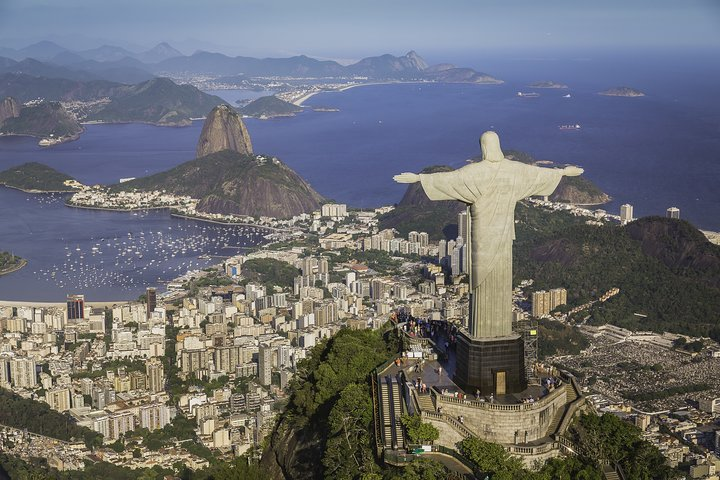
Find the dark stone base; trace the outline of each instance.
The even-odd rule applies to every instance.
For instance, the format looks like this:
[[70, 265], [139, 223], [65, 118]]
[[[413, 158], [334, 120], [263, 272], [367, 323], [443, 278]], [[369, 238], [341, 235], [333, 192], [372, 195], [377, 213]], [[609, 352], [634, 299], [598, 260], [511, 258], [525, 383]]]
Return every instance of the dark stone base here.
[[460, 332], [458, 336], [456, 355], [456, 367], [453, 381], [467, 393], [474, 394], [478, 388], [482, 395], [502, 394], [500, 384], [504, 372], [506, 394], [523, 392], [527, 387], [527, 380], [525, 376], [524, 353], [524, 344], [521, 336], [504, 337], [499, 339], [477, 339], [467, 336], [464, 332]]

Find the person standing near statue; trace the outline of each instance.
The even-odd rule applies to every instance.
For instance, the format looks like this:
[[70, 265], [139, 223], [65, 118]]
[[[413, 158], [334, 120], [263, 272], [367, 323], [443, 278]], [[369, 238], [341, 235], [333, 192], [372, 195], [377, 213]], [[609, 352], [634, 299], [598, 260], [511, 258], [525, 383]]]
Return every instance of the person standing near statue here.
[[553, 192], [563, 176], [577, 176], [583, 174], [583, 169], [571, 166], [560, 169], [544, 168], [509, 160], [504, 155], [501, 149], [498, 135], [491, 130], [481, 135], [482, 161], [467, 165], [454, 171], [427, 174], [403, 173], [392, 177], [398, 183], [420, 183], [430, 200], [459, 200], [468, 206], [470, 222], [468, 230], [470, 238], [465, 240], [470, 246], [470, 272], [471, 302], [468, 329], [471, 337], [489, 339], [512, 335], [512, 244], [515, 237], [514, 220], [515, 205], [518, 201], [531, 196], [547, 196]]

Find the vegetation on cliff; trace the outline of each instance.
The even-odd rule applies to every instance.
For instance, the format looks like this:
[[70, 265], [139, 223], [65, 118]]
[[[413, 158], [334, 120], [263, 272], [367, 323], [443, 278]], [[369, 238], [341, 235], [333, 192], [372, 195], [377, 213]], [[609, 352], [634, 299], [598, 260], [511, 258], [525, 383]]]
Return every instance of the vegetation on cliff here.
[[241, 109], [242, 114], [253, 117], [266, 117], [287, 116], [291, 116], [303, 110], [302, 108], [289, 102], [284, 101], [273, 95], [258, 98]]
[[318, 209], [323, 198], [296, 173], [278, 159], [261, 156], [242, 155], [234, 151], [226, 150], [187, 162], [164, 172], [116, 185], [111, 188], [115, 191], [142, 191], [163, 190], [178, 195], [187, 195], [201, 200], [197, 208], [202, 212], [255, 216], [269, 216], [279, 218], [287, 218]]
[[73, 439], [84, 441], [88, 447], [102, 445], [102, 435], [85, 427], [81, 427], [72, 422], [70, 418], [52, 409], [45, 403], [23, 398], [8, 390], [0, 388], [0, 424], [20, 429], [26, 429], [30, 432], [66, 441]]
[[[581, 305], [600, 296], [612, 288], [619, 287], [620, 293], [606, 302], [594, 304], [590, 312], [595, 323], [609, 323], [637, 330], [667, 331], [720, 338], [720, 285], [720, 247], [712, 244], [689, 223], [679, 220], [651, 217], [640, 219], [625, 226], [609, 225], [601, 227], [575, 223], [557, 214], [527, 208], [518, 210], [513, 270], [515, 282], [527, 278], [535, 279], [534, 289], [561, 287], [568, 288], [568, 305]], [[545, 224], [541, 218], [551, 220]]]
[[281, 419], [262, 460], [262, 466], [276, 476], [283, 474], [291, 478], [355, 478], [365, 474], [378, 473], [380, 468], [375, 461], [373, 450], [373, 416], [370, 383], [370, 376], [375, 368], [392, 357], [397, 351], [397, 343], [384, 341], [380, 332], [368, 330], [341, 330], [338, 334], [313, 348], [309, 357], [300, 362], [297, 373], [291, 384], [291, 395], [287, 410]]
[[658, 449], [641, 438], [639, 429], [611, 414], [605, 414], [598, 416], [593, 413], [582, 413], [572, 424], [567, 435], [575, 445], [577, 456], [554, 458], [545, 463], [539, 471], [530, 471], [524, 468], [520, 460], [509, 455], [502, 446], [473, 437], [464, 440], [458, 444], [459, 451], [476, 466], [477, 471], [488, 474], [495, 480], [572, 480], [576, 479], [599, 480], [605, 478], [602, 472], [602, 463], [609, 461], [611, 465], [618, 465], [624, 470], [625, 478], [640, 479], [667, 480], [680, 478], [679, 472], [666, 465], [664, 458]]
[[83, 130], [77, 119], [58, 102], [44, 102], [34, 105], [22, 107], [18, 116], [7, 118], [0, 127], [0, 133], [19, 135], [26, 135], [38, 137], [71, 137], [80, 134]]
[[63, 192], [74, 191], [74, 189], [67, 186], [64, 182], [73, 178], [46, 165], [34, 162], [31, 162], [0, 172], [0, 184], [10, 187], [26, 191], [47, 192]]
[[242, 264], [242, 275], [246, 282], [262, 283], [269, 287], [267, 291], [272, 291], [273, 286], [279, 286], [286, 289], [292, 289], [293, 285], [293, 280], [299, 273], [298, 269], [284, 262], [275, 259], [267, 258], [259, 258], [255, 259], [249, 259]]

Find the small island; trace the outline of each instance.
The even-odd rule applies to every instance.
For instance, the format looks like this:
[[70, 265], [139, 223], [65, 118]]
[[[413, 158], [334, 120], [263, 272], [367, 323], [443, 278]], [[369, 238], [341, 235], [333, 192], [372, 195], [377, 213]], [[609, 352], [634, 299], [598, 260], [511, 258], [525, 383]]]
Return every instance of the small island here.
[[0, 185], [20, 190], [29, 193], [54, 193], [75, 192], [80, 184], [73, 178], [46, 165], [34, 162], [30, 162], [16, 167], [12, 167], [4, 171], [0, 172]]
[[303, 111], [303, 108], [279, 98], [273, 95], [258, 98], [251, 102], [240, 110], [242, 114], [246, 116], [264, 119], [283, 116], [293, 116], [297, 113]]
[[535, 88], [556, 89], [565, 89], [569, 88], [568, 85], [551, 81], [541, 81], [529, 85], [530, 88]]
[[644, 93], [636, 89], [628, 87], [615, 87], [603, 91], [598, 94], [606, 96], [629, 97], [641, 97], [646, 95]]
[[25, 259], [18, 257], [11, 253], [4, 251], [0, 251], [0, 276], [8, 274], [19, 270], [24, 267], [28, 263]]

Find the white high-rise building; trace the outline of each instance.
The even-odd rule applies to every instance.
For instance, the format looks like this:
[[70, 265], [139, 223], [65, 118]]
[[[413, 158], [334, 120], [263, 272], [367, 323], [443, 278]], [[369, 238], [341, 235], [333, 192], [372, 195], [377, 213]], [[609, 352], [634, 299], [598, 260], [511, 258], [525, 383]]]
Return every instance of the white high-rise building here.
[[620, 216], [621, 224], [624, 225], [634, 220], [633, 215], [633, 206], [629, 204], [625, 204], [620, 207]]
[[164, 390], [164, 368], [162, 363], [160, 360], [153, 358], [146, 363], [147, 389], [152, 393], [160, 392]]
[[669, 207], [666, 212], [667, 219], [668, 218], [679, 219], [680, 217], [680, 212], [679, 208], [675, 207]]
[[13, 358], [10, 362], [10, 374], [13, 386], [28, 388], [33, 388], [37, 385], [36, 364], [35, 360], [31, 358]]

